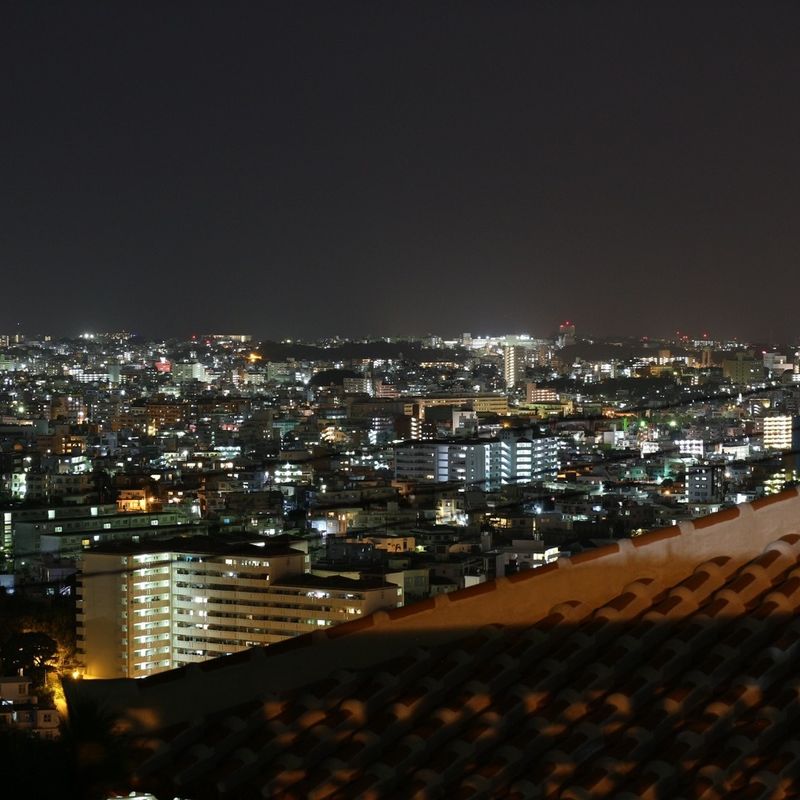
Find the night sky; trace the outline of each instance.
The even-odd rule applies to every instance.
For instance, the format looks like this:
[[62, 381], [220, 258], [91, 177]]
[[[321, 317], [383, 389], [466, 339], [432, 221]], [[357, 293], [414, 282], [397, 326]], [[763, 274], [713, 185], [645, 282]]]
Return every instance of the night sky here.
[[579, 333], [663, 335], [680, 330], [757, 339], [797, 339], [800, 286], [800, 2], [501, 2], [222, 2], [46, 2], [11, 0], [0, 9], [0, 49], [3, 65], [0, 122], [0, 334], [15, 329], [61, 335], [123, 328], [151, 336], [242, 331], [265, 337], [529, 332], [547, 336], [562, 318], [575, 319]]

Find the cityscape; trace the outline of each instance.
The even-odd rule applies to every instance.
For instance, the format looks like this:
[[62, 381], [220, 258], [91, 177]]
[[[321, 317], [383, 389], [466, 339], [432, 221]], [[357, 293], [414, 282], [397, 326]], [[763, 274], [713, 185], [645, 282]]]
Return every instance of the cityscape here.
[[797, 800], [800, 796], [800, 240], [798, 236], [800, 5], [782, 0], [604, 0], [348, 0], [12, 3], [3, 6], [0, 46], [4, 56], [0, 231], [0, 798], [37, 800]]
[[564, 321], [551, 337], [462, 335], [346, 340], [259, 342], [247, 333], [205, 334], [182, 340], [155, 341], [123, 332], [89, 332], [72, 339], [8, 334], [1, 336], [0, 444], [4, 626], [17, 629], [4, 648], [4, 664], [23, 667], [3, 691], [21, 694], [5, 714], [7, 725], [56, 738], [65, 703], [58, 679], [139, 679], [302, 636], [539, 568], [628, 539], [778, 494], [798, 484], [800, 447], [800, 346], [768, 347], [678, 333], [670, 340], [583, 337], [577, 322]]

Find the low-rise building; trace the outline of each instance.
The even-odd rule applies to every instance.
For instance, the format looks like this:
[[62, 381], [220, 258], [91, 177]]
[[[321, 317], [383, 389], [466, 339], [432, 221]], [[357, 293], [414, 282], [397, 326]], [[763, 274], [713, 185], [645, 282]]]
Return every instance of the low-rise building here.
[[56, 709], [48, 705], [40, 705], [37, 696], [31, 694], [31, 679], [21, 676], [0, 677], [0, 729], [9, 728], [27, 732], [42, 738], [58, 738], [60, 718]]
[[179, 512], [117, 513], [99, 515], [99, 507], [90, 507], [90, 514], [62, 519], [56, 517], [17, 524], [15, 532], [15, 559], [18, 563], [24, 560], [35, 563], [43, 559], [61, 560], [78, 558], [81, 553], [89, 548], [115, 542], [138, 542], [149, 538], [204, 533], [207, 529], [207, 521], [189, 518]]

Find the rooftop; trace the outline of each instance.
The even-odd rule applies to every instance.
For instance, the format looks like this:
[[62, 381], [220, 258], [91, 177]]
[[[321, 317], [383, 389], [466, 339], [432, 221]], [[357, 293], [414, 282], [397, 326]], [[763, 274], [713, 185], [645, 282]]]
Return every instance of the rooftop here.
[[398, 587], [394, 584], [388, 583], [382, 580], [366, 578], [362, 579], [353, 579], [339, 575], [331, 576], [321, 576], [305, 573], [287, 577], [274, 581], [270, 585], [274, 587], [293, 587], [315, 589], [336, 589], [352, 591], [388, 588], [393, 589]]
[[184, 553], [218, 555], [242, 555], [263, 557], [289, 555], [301, 555], [302, 551], [280, 544], [267, 543], [263, 546], [251, 544], [233, 543], [217, 540], [204, 536], [188, 536], [165, 539], [149, 538], [145, 541], [135, 542], [127, 541], [111, 542], [94, 547], [86, 552], [93, 554], [133, 555], [167, 553]]

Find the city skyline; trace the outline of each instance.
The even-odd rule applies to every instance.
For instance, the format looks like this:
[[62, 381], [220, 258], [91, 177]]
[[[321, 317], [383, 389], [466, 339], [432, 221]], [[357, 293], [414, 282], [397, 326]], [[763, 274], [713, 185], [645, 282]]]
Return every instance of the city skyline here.
[[[406, 343], [425, 349], [434, 348], [473, 347], [493, 344], [500, 347], [505, 342], [558, 342], [560, 337], [558, 324], [554, 329], [473, 330], [459, 332], [452, 330], [405, 331], [395, 335], [377, 331], [344, 335], [340, 332], [321, 332], [315, 336], [262, 336], [250, 330], [233, 330], [197, 333], [178, 332], [168, 335], [161, 331], [130, 330], [77, 327], [70, 331], [58, 330], [25, 330], [21, 327], [0, 328], [0, 346], [12, 348], [60, 341], [69, 342], [119, 339], [158, 344], [208, 345], [214, 339], [236, 338], [250, 344], [256, 350], [261, 347], [276, 348], [308, 347], [336, 348], [351, 345], [398, 345]], [[599, 335], [594, 331], [577, 328], [577, 333], [568, 346], [577, 348], [618, 346], [634, 350], [647, 350], [660, 345], [689, 350], [706, 347], [728, 350], [732, 348], [750, 349], [761, 348], [765, 352], [784, 349], [793, 353], [800, 345], [800, 335], [784, 340], [766, 337], [750, 339], [735, 335], [729, 337], [717, 335], [713, 330], [676, 331], [662, 335], [648, 334], [642, 331]]]
[[[107, 790], [72, 795], [106, 797], [133, 789], [156, 796], [227, 797], [272, 793], [272, 787], [302, 775], [282, 761], [254, 774], [238, 767], [242, 747], [268, 756], [276, 741], [246, 726], [214, 742], [201, 783], [184, 781], [183, 761], [166, 771], [138, 745], [138, 737], [183, 746], [169, 734], [185, 721], [206, 731], [216, 717], [248, 706], [269, 726], [261, 685], [270, 689], [266, 707], [308, 710], [308, 692], [322, 675], [347, 676], [321, 706], [337, 715], [316, 728], [336, 732], [344, 702], [377, 733], [359, 765], [380, 797], [394, 795], [383, 778], [407, 780], [407, 770], [373, 768], [402, 749], [408, 728], [386, 725], [379, 707], [415, 709], [414, 724], [430, 731], [430, 701], [455, 709], [470, 686], [474, 712], [487, 674], [510, 698], [488, 709], [492, 741], [521, 725], [562, 718], [564, 706], [556, 696], [534, 710], [526, 702], [549, 697], [541, 644], [558, 656], [571, 629], [588, 648], [581, 669], [569, 673], [565, 691], [586, 690], [571, 712], [578, 727], [590, 724], [598, 674], [615, 698], [622, 680], [643, 668], [659, 682], [666, 652], [689, 666], [689, 682], [710, 652], [710, 676], [731, 651], [730, 619], [715, 613], [732, 599], [744, 631], [756, 618], [766, 625], [738, 660], [746, 675], [766, 642], [779, 660], [778, 685], [798, 655], [777, 624], [800, 600], [797, 589], [800, 464], [800, 347], [769, 349], [725, 341], [585, 340], [579, 322], [563, 320], [556, 336], [354, 341], [259, 342], [242, 329], [202, 334], [197, 340], [148, 340], [119, 331], [70, 339], [29, 339], [0, 331], [0, 740], [19, 746], [4, 786], [26, 786], [25, 797], [51, 797], [95, 778], [75, 756], [97, 733], [79, 728], [82, 708], [100, 703], [137, 738], [119, 741], [120, 752], [146, 753], [134, 775], [107, 760]], [[594, 608], [617, 631], [628, 607], [631, 631], [651, 630], [652, 614], [663, 614], [671, 636], [682, 642], [703, 615], [721, 621], [719, 651], [699, 642], [697, 659], [669, 645], [656, 652], [648, 640], [633, 660], [596, 647], [579, 618], [560, 618], [557, 611]], [[437, 761], [476, 738], [437, 710], [445, 724], [440, 736], [410, 734]], [[423, 774], [420, 786], [454, 785], [476, 777], [468, 762]], [[304, 741], [296, 739], [280, 750], [317, 783]], [[419, 695], [419, 653], [431, 646], [431, 682]], [[673, 734], [652, 726], [669, 743], [685, 732], [686, 715], [676, 702]], [[552, 759], [524, 757], [517, 769], [534, 778]], [[348, 771], [336, 794], [363, 795], [359, 777]], [[376, 685], [387, 703], [353, 687], [352, 679]], [[727, 691], [709, 679], [708, 703]], [[673, 590], [689, 616], [674, 618]], [[719, 753], [716, 737], [708, 744], [708, 765]], [[547, 732], [541, 745], [566, 752]], [[442, 682], [442, 664], [458, 670]], [[40, 776], [48, 752], [54, 768]]]
[[309, 338], [432, 331], [529, 330], [544, 336], [567, 316], [597, 335], [667, 335], [676, 329], [711, 330], [717, 338], [794, 341], [793, 298], [800, 288], [792, 210], [800, 169], [795, 149], [800, 113], [792, 101], [800, 57], [792, 38], [800, 13], [792, 4], [678, 3], [643, 9], [639, 3], [558, 3], [238, 6], [240, 13], [220, 14], [214, 4], [194, 3], [190, 16], [169, 4], [153, 11], [88, 3], [58, 8], [18, 7], [8, 14], [2, 37], [9, 64], [2, 211], [6, 230], [0, 242], [0, 262], [10, 287], [0, 301], [4, 329], [68, 331], [120, 328], [180, 337], [205, 328], [247, 330], [263, 338]]

